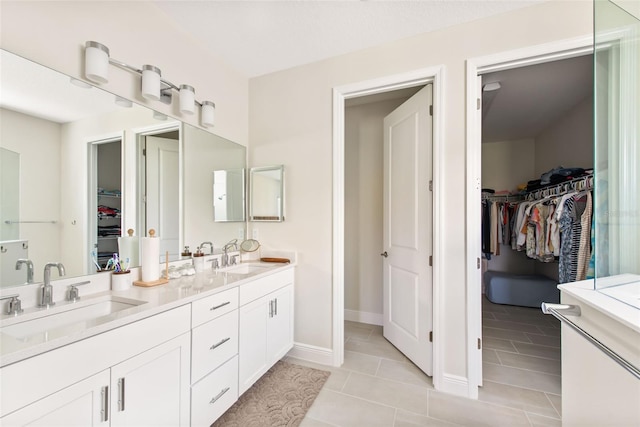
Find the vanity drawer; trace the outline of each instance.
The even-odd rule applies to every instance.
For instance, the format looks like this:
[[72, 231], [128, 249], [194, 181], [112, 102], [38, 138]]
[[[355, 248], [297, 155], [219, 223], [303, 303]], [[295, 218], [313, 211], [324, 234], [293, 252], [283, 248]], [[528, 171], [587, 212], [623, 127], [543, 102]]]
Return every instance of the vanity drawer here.
[[237, 310], [219, 317], [192, 330], [192, 382], [195, 382], [207, 374], [238, 353], [238, 312]]
[[232, 311], [238, 308], [238, 288], [234, 288], [202, 299], [192, 303], [192, 327], [195, 327]]
[[191, 404], [191, 426], [209, 426], [237, 401], [238, 397], [238, 355], [230, 360], [196, 384], [192, 387]]

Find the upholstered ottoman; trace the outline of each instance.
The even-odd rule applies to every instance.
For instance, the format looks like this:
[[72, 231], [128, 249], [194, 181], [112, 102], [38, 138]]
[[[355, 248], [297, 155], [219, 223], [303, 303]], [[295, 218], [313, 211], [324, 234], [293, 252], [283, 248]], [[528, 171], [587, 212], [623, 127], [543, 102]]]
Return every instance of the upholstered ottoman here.
[[560, 293], [557, 287], [557, 282], [543, 275], [521, 275], [502, 272], [490, 271], [486, 271], [484, 275], [486, 290], [485, 290], [487, 298], [494, 303], [540, 308], [542, 302], [559, 303], [560, 297]]

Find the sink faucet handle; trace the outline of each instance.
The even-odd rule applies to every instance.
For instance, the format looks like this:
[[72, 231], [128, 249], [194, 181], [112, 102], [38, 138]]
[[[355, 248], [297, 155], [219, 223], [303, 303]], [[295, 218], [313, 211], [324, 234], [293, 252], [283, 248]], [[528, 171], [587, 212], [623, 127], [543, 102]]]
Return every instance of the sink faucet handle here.
[[78, 286], [86, 285], [92, 283], [89, 281], [85, 281], [77, 283], [76, 283], [69, 286], [69, 289], [67, 293], [67, 301], [75, 302], [76, 301], [80, 299], [79, 293]]
[[10, 315], [17, 315], [23, 312], [23, 310], [21, 307], [21, 301], [19, 298], [19, 294], [13, 294], [11, 295], [7, 295], [0, 298], [0, 300], [10, 299], [8, 304], [6, 313]]

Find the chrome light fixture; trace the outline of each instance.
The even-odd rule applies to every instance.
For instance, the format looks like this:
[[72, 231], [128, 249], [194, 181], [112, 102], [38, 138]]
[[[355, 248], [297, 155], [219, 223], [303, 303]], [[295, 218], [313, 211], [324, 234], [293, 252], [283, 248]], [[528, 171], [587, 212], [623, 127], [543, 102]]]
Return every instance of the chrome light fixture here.
[[203, 101], [201, 108], [201, 122], [202, 126], [206, 127], [210, 127], [214, 126], [215, 103], [208, 101]]
[[85, 45], [85, 76], [90, 80], [99, 83], [108, 83], [109, 49], [103, 44], [93, 41], [87, 41]]
[[179, 103], [180, 101], [180, 112], [188, 114], [193, 114], [195, 111], [195, 89], [191, 86], [183, 84], [180, 87], [179, 93], [180, 95]]
[[144, 98], [149, 99], [156, 100], [160, 100], [161, 92], [161, 70], [153, 65], [143, 65], [142, 70], [142, 85], [141, 94]]
[[[152, 100], [158, 100], [166, 104], [172, 104], [172, 90], [179, 92], [179, 111], [184, 114], [194, 114], [196, 104], [201, 108], [201, 126], [206, 127], [214, 126], [215, 104], [210, 101], [198, 102], [195, 98], [195, 91], [194, 87], [184, 84], [179, 87], [161, 77], [161, 71], [158, 67], [146, 64], [140, 69], [110, 57], [108, 48], [103, 44], [93, 41], [86, 41], [85, 46], [85, 77], [93, 82], [108, 83], [108, 68], [110, 64], [131, 72], [141, 75], [141, 97]], [[116, 104], [127, 107], [132, 106], [131, 101], [116, 96]]]

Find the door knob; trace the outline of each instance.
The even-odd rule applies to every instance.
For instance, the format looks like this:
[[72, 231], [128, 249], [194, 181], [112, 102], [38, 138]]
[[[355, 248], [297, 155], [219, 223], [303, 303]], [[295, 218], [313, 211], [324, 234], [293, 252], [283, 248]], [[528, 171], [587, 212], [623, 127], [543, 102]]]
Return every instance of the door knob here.
[[380, 255], [386, 258], [387, 256], [388, 258], [388, 254], [386, 250], [385, 252], [381, 253]]

